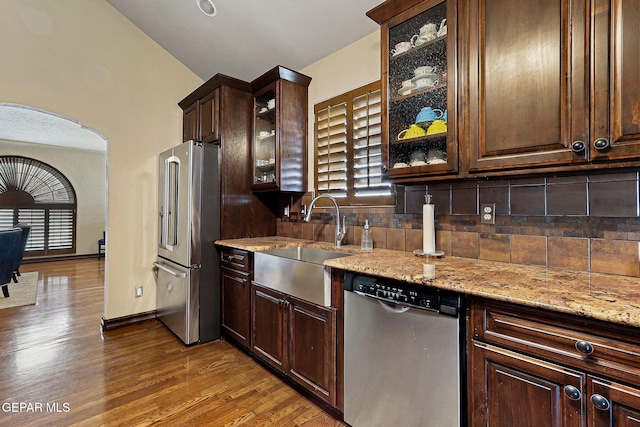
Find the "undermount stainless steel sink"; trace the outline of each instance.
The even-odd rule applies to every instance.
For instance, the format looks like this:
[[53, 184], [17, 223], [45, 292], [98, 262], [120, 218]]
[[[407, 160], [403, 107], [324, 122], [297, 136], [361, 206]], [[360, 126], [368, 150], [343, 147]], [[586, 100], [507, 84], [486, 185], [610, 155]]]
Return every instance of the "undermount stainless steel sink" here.
[[346, 256], [350, 254], [314, 248], [298, 246], [257, 252], [254, 255], [254, 281], [261, 285], [316, 304], [327, 306], [331, 306], [331, 285], [329, 275], [322, 264], [324, 260]]

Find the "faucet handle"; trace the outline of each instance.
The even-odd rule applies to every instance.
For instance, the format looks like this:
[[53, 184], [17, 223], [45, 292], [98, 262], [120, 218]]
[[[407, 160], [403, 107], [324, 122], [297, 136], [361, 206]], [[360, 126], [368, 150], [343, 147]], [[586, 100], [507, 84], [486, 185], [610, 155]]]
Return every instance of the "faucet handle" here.
[[343, 216], [342, 228], [342, 232], [345, 236], [346, 234], [346, 216]]

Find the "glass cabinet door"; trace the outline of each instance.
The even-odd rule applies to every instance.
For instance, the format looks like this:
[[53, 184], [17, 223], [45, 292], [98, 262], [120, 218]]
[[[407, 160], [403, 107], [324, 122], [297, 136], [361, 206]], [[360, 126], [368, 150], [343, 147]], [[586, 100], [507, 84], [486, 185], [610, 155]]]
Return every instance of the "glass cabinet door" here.
[[[389, 176], [426, 175], [435, 172], [450, 172], [453, 167], [457, 167], [457, 145], [452, 143], [453, 137], [448, 126], [450, 115], [448, 110], [450, 102], [449, 73], [449, 65], [452, 61], [448, 54], [447, 2], [445, 1], [399, 23], [388, 22], [388, 52], [383, 52], [383, 59], [388, 65], [387, 97], [388, 159]], [[451, 154], [452, 146], [456, 152]]]
[[276, 141], [277, 137], [276, 102], [276, 88], [274, 84], [254, 96], [254, 104], [255, 113], [253, 157], [254, 165], [254, 185], [272, 185], [277, 183], [276, 152], [277, 146]]

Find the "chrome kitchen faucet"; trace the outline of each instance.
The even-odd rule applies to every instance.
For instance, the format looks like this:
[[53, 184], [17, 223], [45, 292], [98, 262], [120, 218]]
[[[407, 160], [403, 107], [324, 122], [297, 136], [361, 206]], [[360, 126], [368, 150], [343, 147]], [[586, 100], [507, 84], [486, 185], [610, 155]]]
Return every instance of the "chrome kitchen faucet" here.
[[343, 239], [346, 235], [346, 217], [344, 218], [341, 228], [341, 223], [339, 207], [337, 202], [335, 198], [329, 195], [319, 195], [313, 199], [309, 206], [307, 213], [304, 219], [305, 222], [309, 222], [315, 204], [318, 199], [325, 198], [330, 200], [334, 204], [336, 211], [336, 228], [334, 244], [336, 247], [340, 247]]

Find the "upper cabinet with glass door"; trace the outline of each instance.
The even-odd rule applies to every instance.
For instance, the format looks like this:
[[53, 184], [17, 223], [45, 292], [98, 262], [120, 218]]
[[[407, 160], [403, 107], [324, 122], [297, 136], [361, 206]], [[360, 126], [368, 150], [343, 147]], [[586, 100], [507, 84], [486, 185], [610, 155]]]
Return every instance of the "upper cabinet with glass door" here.
[[457, 74], [456, 55], [456, 2], [451, 1], [388, 0], [366, 14], [381, 25], [381, 33], [383, 110], [383, 165], [387, 170], [387, 177], [394, 182], [413, 182], [457, 173], [458, 167], [458, 141], [456, 129], [457, 96], [455, 83]]
[[254, 100], [254, 129], [252, 154], [253, 174], [253, 191], [305, 192], [307, 185], [307, 134], [308, 100], [307, 89], [312, 78], [283, 67], [278, 66], [251, 82]]

